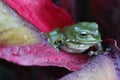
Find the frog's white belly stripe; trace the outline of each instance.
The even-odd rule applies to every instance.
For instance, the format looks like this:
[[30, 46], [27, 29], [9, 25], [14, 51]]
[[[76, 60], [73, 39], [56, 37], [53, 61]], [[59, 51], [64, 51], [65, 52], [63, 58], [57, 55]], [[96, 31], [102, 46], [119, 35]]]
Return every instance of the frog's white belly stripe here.
[[93, 45], [82, 45], [84, 44], [80, 45], [76, 45], [72, 44], [74, 45], [64, 46], [64, 45], [60, 47], [65, 51], [71, 53], [82, 53], [83, 52], [92, 46]]

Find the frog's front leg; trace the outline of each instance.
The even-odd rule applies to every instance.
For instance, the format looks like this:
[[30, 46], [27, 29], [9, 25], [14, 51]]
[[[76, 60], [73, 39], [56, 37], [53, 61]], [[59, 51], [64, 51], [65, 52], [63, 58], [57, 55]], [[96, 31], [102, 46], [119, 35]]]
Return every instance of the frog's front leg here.
[[103, 51], [103, 50], [101, 42], [100, 42], [95, 45], [95, 46], [97, 50], [98, 51], [89, 51], [88, 54], [90, 56], [94, 55], [98, 55], [104, 52]]
[[59, 48], [63, 45], [65, 37], [64, 36], [59, 29], [56, 29], [48, 33], [47, 34], [48, 42], [55, 48], [58, 50], [59, 50]]

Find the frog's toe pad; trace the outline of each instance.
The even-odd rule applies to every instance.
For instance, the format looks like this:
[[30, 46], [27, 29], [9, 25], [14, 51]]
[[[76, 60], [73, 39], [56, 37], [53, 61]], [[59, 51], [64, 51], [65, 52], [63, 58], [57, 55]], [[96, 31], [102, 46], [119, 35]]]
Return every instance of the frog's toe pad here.
[[89, 51], [88, 54], [89, 56], [98, 55], [103, 53], [103, 51]]

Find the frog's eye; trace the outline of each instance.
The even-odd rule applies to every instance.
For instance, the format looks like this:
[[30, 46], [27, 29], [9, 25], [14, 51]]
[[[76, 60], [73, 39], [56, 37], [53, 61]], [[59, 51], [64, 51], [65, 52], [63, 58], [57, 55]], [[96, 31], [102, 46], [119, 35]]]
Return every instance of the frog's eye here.
[[87, 32], [83, 31], [81, 32], [80, 33], [80, 37], [82, 38], [86, 38], [87, 36]]

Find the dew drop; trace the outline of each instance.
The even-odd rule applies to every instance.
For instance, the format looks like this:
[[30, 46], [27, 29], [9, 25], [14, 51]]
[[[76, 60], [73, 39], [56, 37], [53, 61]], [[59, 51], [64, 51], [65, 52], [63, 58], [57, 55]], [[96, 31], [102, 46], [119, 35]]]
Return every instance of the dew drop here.
[[16, 52], [11, 53], [16, 56], [19, 56], [19, 54], [20, 53]]
[[12, 55], [19, 56], [19, 47], [17, 46], [13, 48], [12, 51]]
[[4, 49], [3, 52], [5, 56], [11, 56], [11, 55], [10, 52], [11, 54], [11, 49]]
[[19, 55], [22, 56], [26, 53], [21, 49], [19, 51]]
[[32, 48], [31, 47], [30, 52], [36, 54], [37, 52], [36, 48]]
[[96, 68], [92, 68], [91, 71], [92, 72], [97, 73], [97, 69]]
[[49, 53], [51, 50], [49, 49], [45, 50]]
[[44, 46], [45, 46], [45, 42], [42, 42], [40, 45], [41, 47]]
[[87, 75], [84, 73], [80, 73], [79, 72], [78, 77], [82, 78], [80, 77], [85, 77]]
[[61, 59], [62, 62], [67, 62], [67, 60], [65, 59]]
[[58, 61], [58, 58], [54, 58], [55, 61]]
[[56, 54], [60, 54], [60, 51], [58, 50], [56, 50]]
[[30, 52], [31, 51], [30, 47], [26, 47], [27, 51]]
[[37, 50], [35, 49], [34, 48], [33, 53], [37, 53]]
[[43, 60], [47, 63], [49, 63], [49, 59], [47, 59]]

